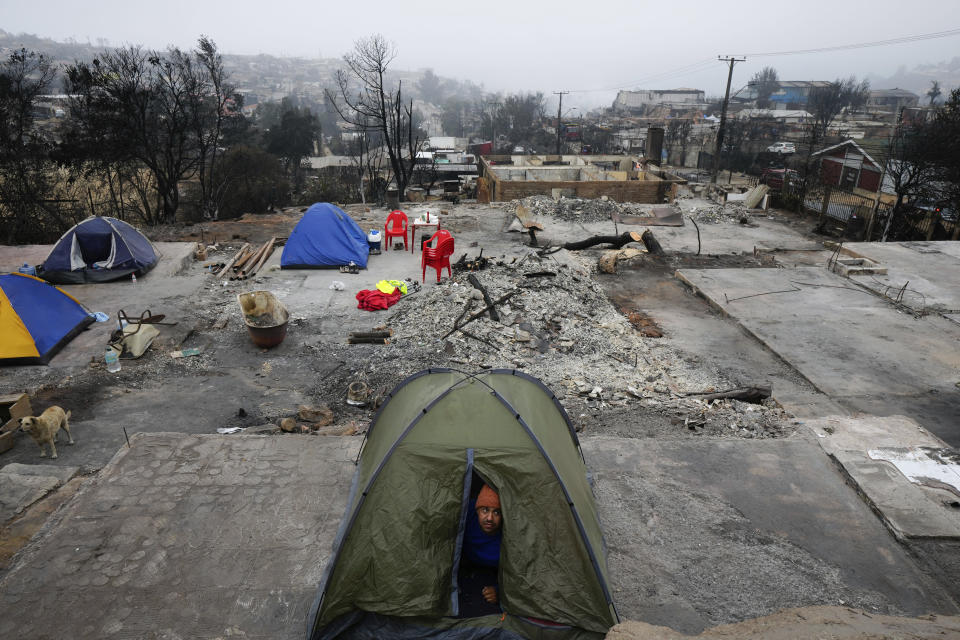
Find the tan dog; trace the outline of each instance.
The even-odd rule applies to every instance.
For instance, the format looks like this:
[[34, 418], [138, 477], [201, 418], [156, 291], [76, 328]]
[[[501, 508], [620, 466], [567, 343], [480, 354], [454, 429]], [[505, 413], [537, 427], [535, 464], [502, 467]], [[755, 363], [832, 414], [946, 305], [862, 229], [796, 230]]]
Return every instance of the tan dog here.
[[55, 442], [61, 428], [68, 434], [68, 444], [75, 444], [70, 431], [68, 421], [72, 412], [65, 412], [60, 406], [50, 406], [39, 416], [33, 416], [23, 417], [19, 419], [20, 428], [31, 436], [40, 447], [41, 451], [40, 456], [45, 458], [46, 454], [44, 444], [49, 443], [51, 451], [51, 458], [58, 458]]

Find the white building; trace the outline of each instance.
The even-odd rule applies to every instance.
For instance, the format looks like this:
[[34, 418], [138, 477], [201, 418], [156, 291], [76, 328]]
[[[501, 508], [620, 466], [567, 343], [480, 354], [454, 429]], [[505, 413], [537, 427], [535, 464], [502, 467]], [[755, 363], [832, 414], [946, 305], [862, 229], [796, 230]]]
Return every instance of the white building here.
[[664, 104], [671, 105], [689, 105], [705, 103], [705, 91], [689, 88], [677, 88], [679, 89], [659, 90], [619, 91], [613, 105], [614, 111], [625, 112], [640, 110], [648, 106]]

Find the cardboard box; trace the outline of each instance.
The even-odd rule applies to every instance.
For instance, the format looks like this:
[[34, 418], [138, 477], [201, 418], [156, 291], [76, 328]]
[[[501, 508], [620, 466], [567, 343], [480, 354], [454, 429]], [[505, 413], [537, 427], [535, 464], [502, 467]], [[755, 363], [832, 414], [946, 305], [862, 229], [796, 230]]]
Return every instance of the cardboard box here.
[[19, 426], [18, 418], [32, 415], [32, 409], [28, 395], [23, 393], [0, 395], [0, 422], [2, 426], [0, 430], [0, 453], [4, 452], [13, 447], [19, 434], [18, 430]]

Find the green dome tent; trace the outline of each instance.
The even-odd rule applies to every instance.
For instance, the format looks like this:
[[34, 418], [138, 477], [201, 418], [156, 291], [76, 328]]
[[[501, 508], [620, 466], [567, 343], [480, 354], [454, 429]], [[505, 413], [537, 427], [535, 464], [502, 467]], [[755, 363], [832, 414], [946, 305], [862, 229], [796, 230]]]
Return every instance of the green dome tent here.
[[[493, 370], [474, 375], [447, 369], [430, 369], [411, 376], [392, 391], [372, 421], [358, 460], [346, 510], [308, 622], [308, 639], [357, 638], [519, 639], [523, 638], [598, 639], [618, 620], [607, 583], [607, 571], [601, 527], [576, 434], [560, 402], [539, 380], [514, 370]], [[478, 477], [498, 490], [504, 519], [499, 568], [500, 601], [504, 614], [472, 618], [459, 617], [457, 570], [471, 487]]]

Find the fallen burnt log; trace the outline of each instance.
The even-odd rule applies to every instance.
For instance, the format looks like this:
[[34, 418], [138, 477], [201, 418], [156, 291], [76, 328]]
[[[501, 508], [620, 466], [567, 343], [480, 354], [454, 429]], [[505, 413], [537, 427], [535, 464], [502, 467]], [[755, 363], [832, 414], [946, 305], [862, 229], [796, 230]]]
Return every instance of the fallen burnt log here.
[[347, 340], [348, 344], [390, 344], [389, 338], [394, 334], [393, 330], [389, 328], [377, 329], [370, 331], [358, 331], [350, 332]]
[[765, 399], [770, 397], [772, 393], [772, 387], [762, 385], [760, 386], [754, 386], [738, 388], [719, 392], [699, 392], [685, 394], [689, 397], [694, 395], [708, 402], [717, 399], [734, 399], [755, 404], [760, 404]]
[[351, 336], [347, 339], [348, 344], [377, 344], [386, 345], [391, 343], [386, 337], [369, 337]]
[[355, 338], [389, 338], [394, 334], [392, 329], [385, 330], [364, 332], [351, 332], [348, 337]]
[[599, 236], [595, 236], [579, 241], [566, 243], [561, 247], [568, 250], [580, 250], [602, 244], [609, 244], [618, 249], [632, 242], [639, 242], [643, 243], [649, 253], [656, 255], [663, 255], [664, 251], [650, 230], [645, 230], [642, 235], [634, 231], [626, 232], [617, 236], [609, 235]]

